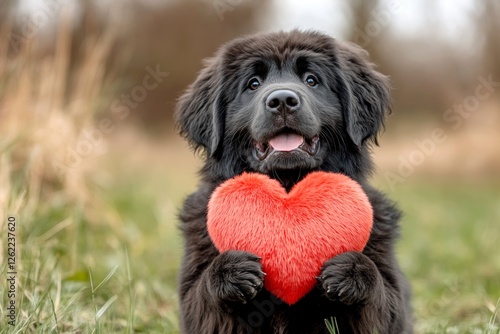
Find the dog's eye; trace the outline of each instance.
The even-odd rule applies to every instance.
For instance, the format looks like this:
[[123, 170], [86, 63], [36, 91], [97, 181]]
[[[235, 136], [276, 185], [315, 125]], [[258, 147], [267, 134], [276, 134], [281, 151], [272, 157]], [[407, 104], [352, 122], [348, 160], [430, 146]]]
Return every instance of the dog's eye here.
[[258, 89], [261, 85], [260, 81], [256, 78], [253, 78], [249, 80], [247, 87], [252, 90], [254, 90]]
[[318, 83], [318, 81], [316, 77], [312, 75], [308, 75], [305, 80], [305, 83], [310, 86], [313, 87], [317, 85]]

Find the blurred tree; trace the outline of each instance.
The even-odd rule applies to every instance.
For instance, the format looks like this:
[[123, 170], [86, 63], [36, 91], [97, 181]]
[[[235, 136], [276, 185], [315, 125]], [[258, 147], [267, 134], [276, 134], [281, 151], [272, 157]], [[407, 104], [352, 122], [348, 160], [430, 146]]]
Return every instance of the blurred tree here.
[[379, 63], [379, 54], [377, 46], [378, 41], [387, 33], [388, 21], [391, 18], [385, 18], [376, 14], [380, 4], [380, 0], [354, 0], [348, 2], [351, 19], [351, 28], [348, 33], [347, 39], [359, 45], [369, 52], [371, 58], [375, 63]]
[[[11, 29], [11, 16], [13, 10], [15, 6], [15, 0], [5, 0], [0, 3], [0, 64], [0, 79], [4, 73], [6, 61], [7, 56], [9, 48], [9, 36]], [[0, 80], [0, 87], [1, 85], [1, 78]]]
[[482, 72], [486, 74], [491, 74], [498, 82], [500, 79], [500, 4], [497, 0], [482, 0], [477, 3], [479, 4], [475, 19], [479, 24], [476, 25], [476, 37], [482, 44], [482, 55], [481, 60], [482, 68]]
[[[102, 94], [110, 98], [94, 102], [102, 104], [102, 114], [109, 114], [110, 102], [131, 95], [134, 87], [142, 85], [144, 77], [148, 74], [146, 68], [158, 68], [169, 75], [157, 88], [147, 91], [147, 97], [133, 104], [128, 120], [143, 124], [151, 133], [155, 130], [165, 131], [165, 126], [172, 123], [172, 115], [176, 99], [202, 68], [202, 59], [211, 56], [220, 45], [236, 36], [258, 30], [261, 15], [271, 15], [268, 2], [261, 0], [177, 0], [163, 1], [113, 0], [105, 2], [96, 0], [74, 0], [71, 4], [77, 4], [78, 14], [72, 22], [71, 45], [71, 55], [68, 64], [70, 78], [78, 78], [79, 73], [73, 70], [83, 59], [90, 57], [88, 45], [103, 39], [110, 39], [110, 43], [100, 43], [111, 48], [104, 68], [106, 81], [102, 86]], [[394, 87], [394, 101], [395, 117], [407, 117], [415, 114], [420, 119], [427, 113], [434, 120], [441, 119], [443, 112], [466, 94], [470, 94], [477, 84], [477, 76], [491, 73], [496, 80], [500, 80], [500, 3], [496, 0], [479, 0], [475, 3], [470, 24], [464, 31], [456, 32], [457, 38], [451, 39], [440, 34], [442, 18], [438, 16], [436, 1], [426, 0], [425, 5], [428, 22], [414, 35], [399, 36], [391, 24], [397, 12], [390, 11], [395, 2], [380, 0], [344, 0], [351, 21], [346, 38], [364, 47], [382, 72], [390, 76]], [[0, 0], [0, 36], [9, 36], [9, 31], [22, 31], [22, 22], [11, 29], [9, 17], [18, 2], [14, 0]], [[55, 52], [55, 38], [46, 38], [51, 34], [45, 34], [43, 39], [47, 45], [40, 52], [40, 57]], [[2, 55], [8, 50], [9, 39], [4, 37], [0, 43], [0, 74], [5, 59]], [[44, 28], [56, 32], [55, 25], [59, 16], [54, 15]], [[471, 43], [463, 42], [469, 37]]]
[[238, 6], [230, 5], [239, 2], [222, 0], [214, 1], [183, 0], [170, 2], [164, 5], [146, 5], [140, 2], [134, 2], [131, 11], [134, 19], [123, 26], [121, 49], [116, 52], [116, 57], [120, 57], [124, 50], [131, 53], [128, 57], [128, 64], [122, 73], [126, 80], [120, 91], [128, 93], [133, 86], [142, 84], [144, 76], [148, 73], [146, 67], [154, 68], [159, 67], [161, 71], [170, 73], [159, 87], [148, 92], [148, 96], [132, 112], [132, 118], [140, 121], [150, 129], [158, 128], [164, 131], [166, 123], [171, 122], [176, 99], [195, 77], [197, 72], [202, 68], [202, 59], [211, 56], [221, 44], [239, 35], [255, 30], [257, 26], [257, 18], [262, 9], [264, 1], [240, 1]]
[[[381, 72], [390, 76], [393, 86], [394, 115], [395, 119], [408, 118], [420, 121], [440, 121], [446, 109], [450, 107], [465, 94], [469, 94], [477, 84], [477, 76], [480, 71], [478, 64], [481, 58], [481, 52], [465, 52], [468, 46], [460, 39], [465, 36], [469, 37], [470, 32], [455, 32], [459, 37], [453, 40], [441, 33], [442, 18], [438, 16], [437, 3], [429, 0], [425, 2], [426, 12], [419, 15], [426, 15], [427, 21], [417, 34], [400, 37], [391, 25], [394, 15], [399, 15], [395, 2], [387, 1], [356, 0], [347, 2], [351, 16], [351, 22], [348, 39], [360, 45], [370, 53], [371, 60], [378, 65]], [[489, 38], [485, 43], [484, 62], [490, 68], [498, 64], [498, 51], [491, 50], [499, 43], [491, 41], [495, 38], [498, 42], [498, 17], [493, 9], [500, 7], [494, 0], [482, 0], [485, 9], [491, 18], [481, 25], [476, 22], [484, 20], [485, 14], [481, 12], [481, 18], [470, 25], [483, 27], [480, 34]]]
[[[110, 96], [107, 100], [90, 102], [102, 104], [102, 114], [109, 114], [110, 101], [130, 96], [134, 87], [143, 85], [144, 78], [148, 73], [147, 68], [154, 69], [158, 68], [163, 72], [168, 72], [168, 76], [157, 88], [147, 91], [147, 97], [134, 102], [127, 121], [138, 122], [147, 127], [150, 132], [156, 129], [164, 132], [166, 125], [172, 124], [172, 116], [176, 99], [195, 77], [197, 72], [202, 68], [202, 59], [212, 55], [220, 45], [236, 36], [256, 30], [258, 15], [265, 6], [263, 0], [249, 1], [213, 0], [176, 0], [157, 2], [150, 1], [120, 0], [105, 2], [94, 0], [76, 0], [71, 3], [76, 14], [71, 14], [72, 30], [70, 34], [70, 56], [68, 60], [68, 75], [72, 84], [77, 85], [79, 73], [75, 70], [84, 59], [96, 56], [88, 54], [89, 44], [94, 45], [105, 38], [110, 43], [99, 43], [112, 49], [102, 54], [110, 54], [104, 67], [106, 84], [103, 85], [103, 96]], [[63, 14], [63, 6], [50, 6], [50, 20], [41, 26], [35, 25], [37, 52], [42, 57], [58, 52], [55, 47], [57, 36], [63, 33], [57, 26]], [[11, 17], [11, 10], [17, 4], [17, 0], [0, 0], [0, 23], [5, 22]], [[32, 24], [33, 14], [20, 18], [13, 28], [3, 28], [22, 35], [23, 25]], [[44, 14], [47, 10], [47, 6], [41, 4], [39, 8], [34, 8], [35, 13]], [[33, 35], [28, 40], [33, 41]], [[27, 43], [21, 43], [22, 48]]]
[[10, 18], [13, 8], [14, 8], [17, 1], [13, 0], [2, 0], [0, 3], [0, 24], [4, 23], [6, 20]]

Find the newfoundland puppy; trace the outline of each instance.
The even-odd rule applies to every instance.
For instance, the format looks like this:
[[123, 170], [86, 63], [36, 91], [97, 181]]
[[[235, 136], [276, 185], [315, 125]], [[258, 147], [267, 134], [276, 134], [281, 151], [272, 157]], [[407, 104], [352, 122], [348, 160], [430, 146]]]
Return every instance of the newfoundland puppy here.
[[[211, 334], [268, 333], [299, 334], [330, 333], [324, 321], [333, 321], [340, 334], [355, 333], [412, 333], [409, 299], [409, 288], [395, 259], [394, 244], [397, 238], [400, 213], [393, 203], [366, 182], [373, 169], [370, 154], [370, 146], [377, 143], [377, 135], [390, 108], [390, 86], [387, 78], [374, 70], [364, 51], [355, 45], [340, 42], [321, 33], [296, 31], [245, 36], [226, 44], [208, 61], [196, 80], [179, 99], [176, 119], [180, 134], [205, 157], [198, 190], [187, 198], [180, 214], [181, 228], [185, 241], [185, 248], [180, 275], [181, 332], [189, 334]], [[317, 279], [317, 287], [291, 307], [270, 294], [263, 286], [264, 274], [258, 256], [242, 251], [217, 252], [207, 232], [207, 205], [213, 190], [223, 182], [244, 172], [258, 172], [278, 180], [288, 191], [308, 173], [317, 170], [345, 174], [362, 185], [374, 210], [373, 226], [368, 243], [362, 252], [346, 252], [325, 262]]]

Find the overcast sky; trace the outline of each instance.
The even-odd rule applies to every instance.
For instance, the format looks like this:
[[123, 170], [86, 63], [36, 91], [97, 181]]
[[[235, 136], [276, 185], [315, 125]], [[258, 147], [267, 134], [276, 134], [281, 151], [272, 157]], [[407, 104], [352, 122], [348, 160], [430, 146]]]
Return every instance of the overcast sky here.
[[[433, 1], [425, 0], [408, 0], [402, 1], [384, 0], [377, 12], [389, 13], [391, 26], [395, 32], [403, 35], [417, 33], [425, 29], [431, 22], [436, 21], [440, 26], [439, 33], [446, 37], [457, 38], [468, 22], [468, 16], [474, 4], [474, 0], [437, 0]], [[344, 31], [344, 27], [349, 23], [348, 12], [345, 5], [348, 0], [317, 0], [313, 1], [295, 0], [274, 0], [274, 9], [277, 14], [267, 20], [264, 24], [264, 29], [269, 30], [283, 29], [288, 30], [298, 27], [306, 29], [317, 29], [335, 35], [341, 35]]]
[[[471, 0], [383, 0], [380, 7], [374, 14], [374, 21], [377, 13], [389, 13], [389, 23], [393, 31], [402, 35], [418, 33], [425, 29], [431, 23], [436, 21], [440, 27], [434, 32], [450, 38], [460, 38], [468, 22], [468, 16], [475, 2]], [[273, 0], [274, 15], [270, 15], [261, 22], [262, 30], [289, 30], [294, 28], [313, 29], [319, 30], [341, 38], [346, 26], [349, 22], [348, 11], [345, 4], [350, 0], [316, 0], [312, 1], [296, 0]], [[44, 5], [44, 0], [20, 0], [24, 11], [35, 11]], [[169, 1], [167, 0], [140, 0], [148, 3]], [[105, 2], [113, 2], [110, 0], [106, 0]], [[205, 0], [210, 2], [215, 0]], [[398, 7], [395, 11], [395, 5]]]

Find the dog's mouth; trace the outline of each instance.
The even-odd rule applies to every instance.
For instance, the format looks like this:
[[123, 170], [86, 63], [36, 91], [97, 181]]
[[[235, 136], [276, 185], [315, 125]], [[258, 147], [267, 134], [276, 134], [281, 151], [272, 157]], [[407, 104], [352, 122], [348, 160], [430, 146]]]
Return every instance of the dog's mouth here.
[[312, 137], [308, 138], [292, 130], [286, 129], [281, 131], [275, 135], [269, 140], [265, 142], [254, 141], [254, 154], [257, 159], [261, 161], [265, 160], [268, 157], [276, 153], [280, 153], [291, 154], [297, 152], [304, 152], [311, 156], [315, 155], [319, 152], [320, 140], [319, 135], [315, 135]]

